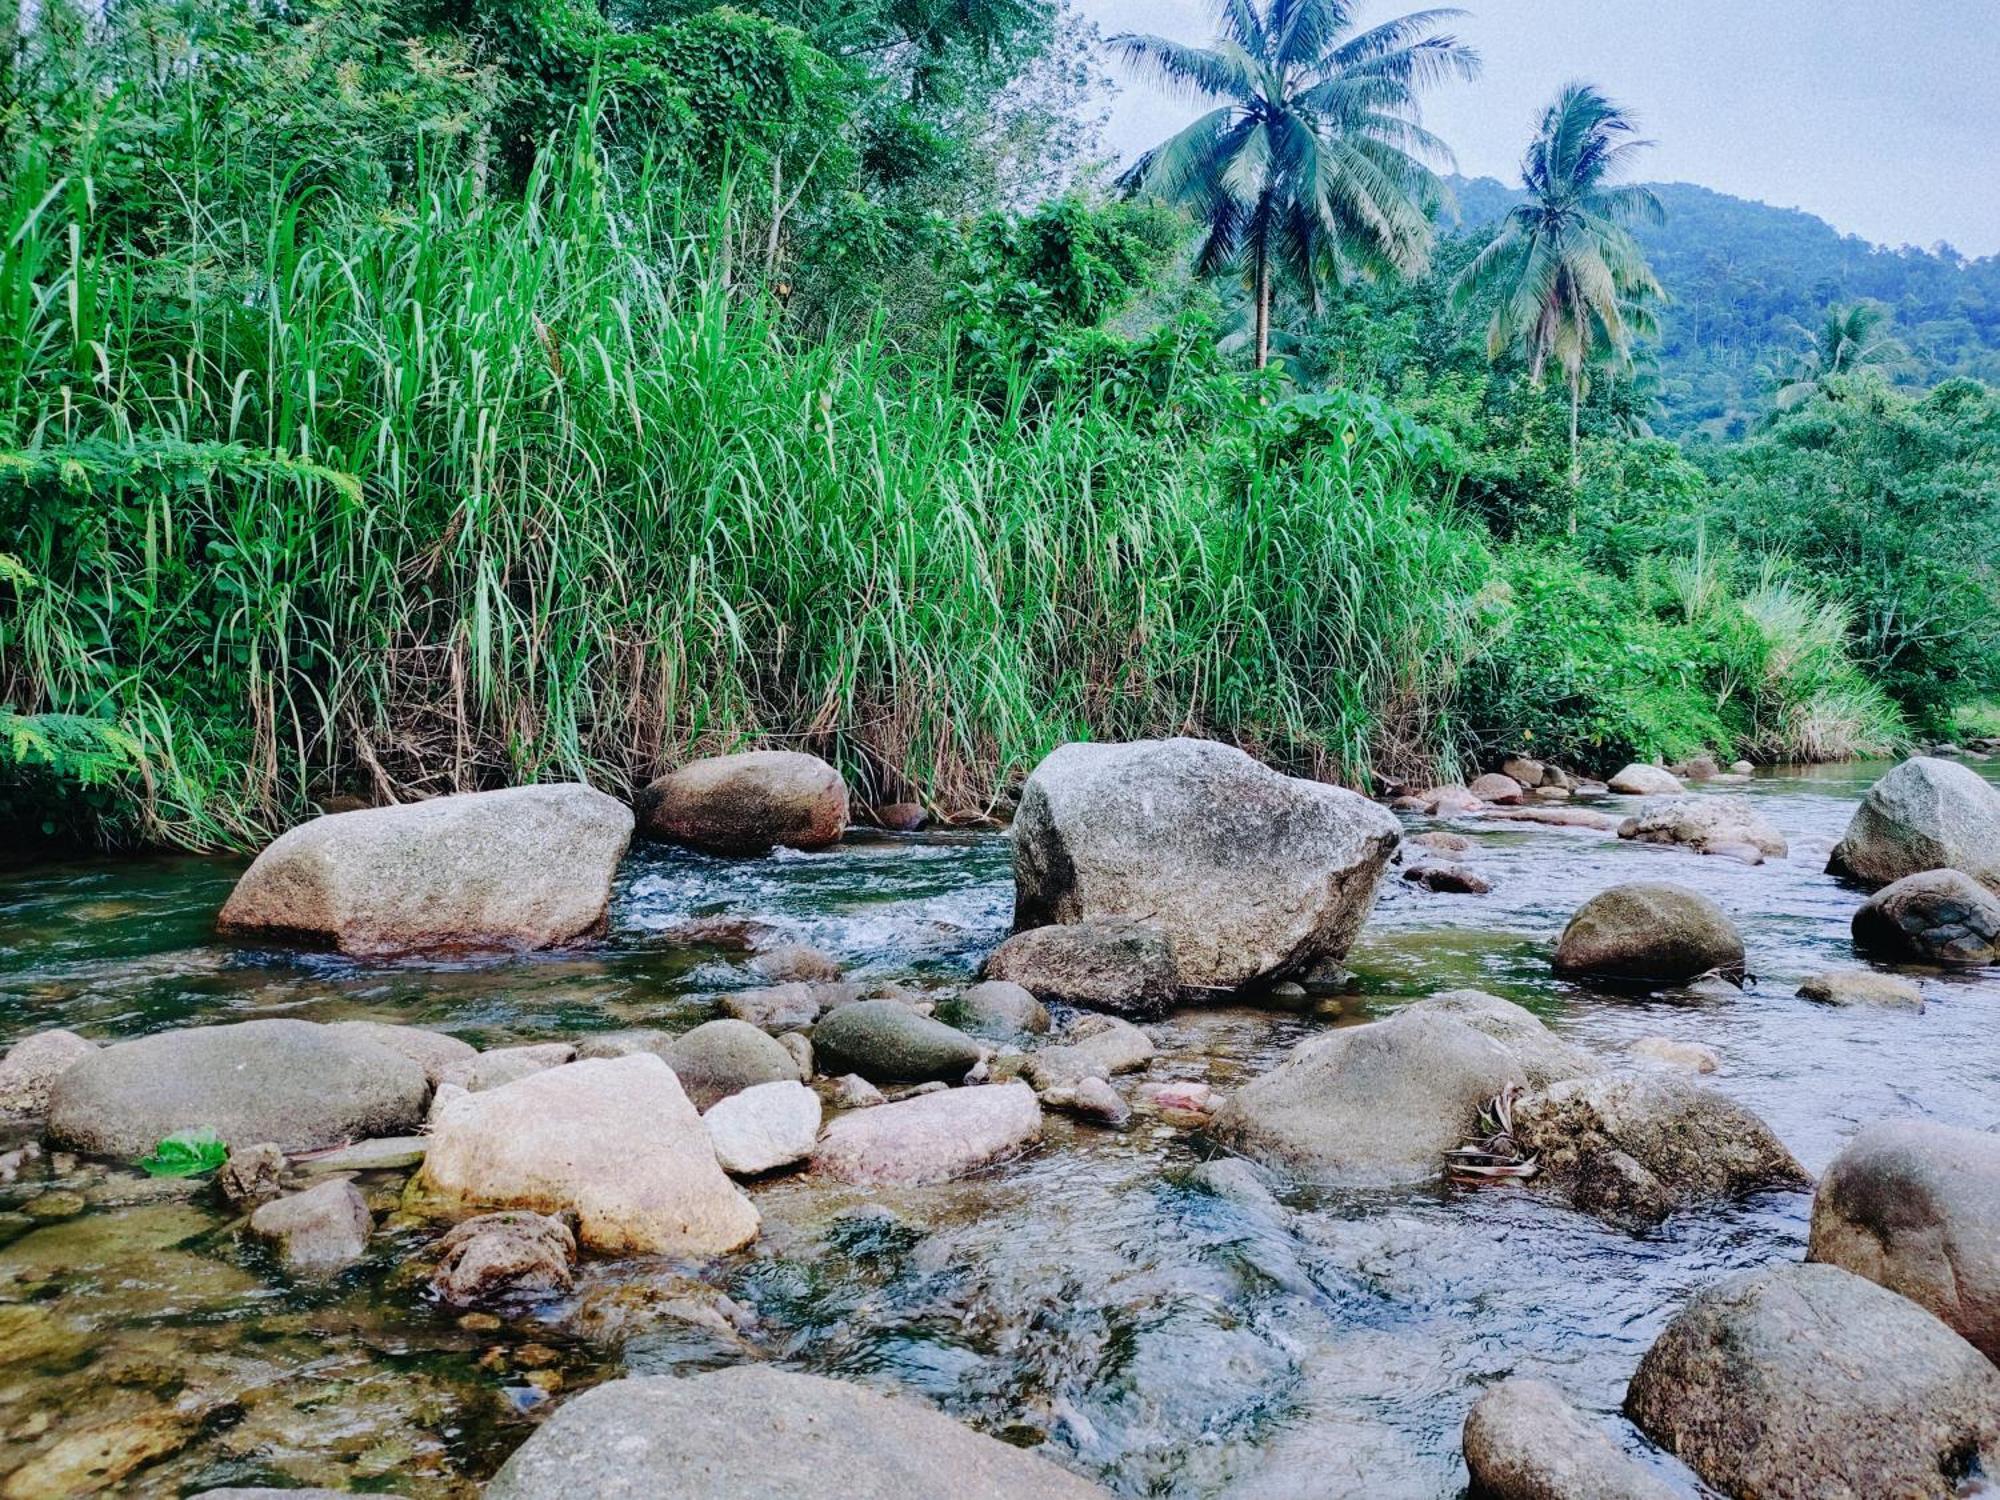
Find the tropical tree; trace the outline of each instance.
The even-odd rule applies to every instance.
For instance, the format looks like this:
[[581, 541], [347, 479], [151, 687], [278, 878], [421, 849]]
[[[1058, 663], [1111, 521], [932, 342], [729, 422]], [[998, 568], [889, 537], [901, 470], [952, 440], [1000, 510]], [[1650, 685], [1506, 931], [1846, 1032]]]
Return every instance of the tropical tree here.
[[1490, 294], [1496, 299], [1488, 330], [1488, 356], [1496, 360], [1513, 351], [1526, 356], [1532, 382], [1541, 385], [1551, 359], [1561, 367], [1570, 391], [1571, 474], [1578, 475], [1578, 415], [1593, 361], [1616, 366], [1627, 359], [1633, 338], [1649, 330], [1644, 313], [1664, 295], [1628, 225], [1641, 220], [1662, 221], [1665, 213], [1651, 189], [1614, 181], [1649, 142], [1637, 139], [1633, 119], [1591, 85], [1572, 82], [1544, 113], [1521, 170], [1527, 197], [1504, 216], [1490, 243], [1461, 271], [1452, 292], [1461, 307]]
[[1859, 302], [1848, 306], [1828, 308], [1816, 329], [1795, 321], [1790, 325], [1802, 344], [1779, 378], [1776, 403], [1779, 410], [1790, 410], [1816, 395], [1836, 389], [1841, 379], [1867, 369], [1891, 370], [1907, 359], [1907, 351], [1889, 332], [1889, 314], [1879, 303]]
[[1411, 273], [1425, 267], [1433, 238], [1433, 213], [1445, 192], [1430, 163], [1450, 164], [1452, 154], [1418, 122], [1418, 95], [1437, 81], [1477, 74], [1477, 54], [1436, 28], [1459, 11], [1427, 10], [1358, 31], [1346, 0], [1216, 0], [1218, 35], [1207, 49], [1148, 35], [1124, 34], [1110, 41], [1118, 56], [1215, 107], [1139, 158], [1120, 180], [1130, 190], [1150, 192], [1189, 208], [1203, 228], [1196, 268], [1206, 275], [1232, 269], [1245, 273], [1253, 302], [1257, 366], [1269, 360], [1273, 273], [1287, 271], [1310, 291], [1328, 271]]

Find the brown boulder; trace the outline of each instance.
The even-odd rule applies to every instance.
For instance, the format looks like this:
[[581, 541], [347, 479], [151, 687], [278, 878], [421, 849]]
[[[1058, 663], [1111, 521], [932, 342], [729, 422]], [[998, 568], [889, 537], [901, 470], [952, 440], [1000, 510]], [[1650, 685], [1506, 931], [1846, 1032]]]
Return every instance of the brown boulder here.
[[637, 809], [640, 830], [648, 836], [720, 854], [763, 854], [778, 845], [811, 851], [839, 841], [849, 821], [848, 789], [836, 768], [815, 756], [791, 751], [753, 751], [695, 761], [653, 782], [642, 792]]

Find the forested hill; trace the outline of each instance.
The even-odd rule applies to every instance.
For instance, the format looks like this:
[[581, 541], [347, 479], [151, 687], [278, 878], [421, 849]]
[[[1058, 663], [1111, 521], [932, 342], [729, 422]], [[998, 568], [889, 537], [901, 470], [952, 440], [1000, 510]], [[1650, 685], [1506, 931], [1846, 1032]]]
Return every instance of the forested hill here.
[[[1811, 214], [1742, 199], [1685, 183], [1654, 184], [1668, 213], [1667, 224], [1639, 230], [1654, 268], [1673, 300], [1662, 316], [1661, 397], [1667, 414], [1661, 430], [1676, 436], [1699, 431], [1718, 438], [1737, 436], [1770, 406], [1768, 370], [1801, 342], [1793, 323], [1813, 324], [1828, 306], [1872, 298], [1891, 309], [1895, 333], [1913, 357], [1900, 379], [1924, 387], [1958, 374], [2000, 384], [2000, 256], [1971, 261], [1950, 250], [1887, 249], [1839, 231]], [[1470, 229], [1495, 221], [1519, 195], [1491, 178], [1454, 180], [1462, 222]]]

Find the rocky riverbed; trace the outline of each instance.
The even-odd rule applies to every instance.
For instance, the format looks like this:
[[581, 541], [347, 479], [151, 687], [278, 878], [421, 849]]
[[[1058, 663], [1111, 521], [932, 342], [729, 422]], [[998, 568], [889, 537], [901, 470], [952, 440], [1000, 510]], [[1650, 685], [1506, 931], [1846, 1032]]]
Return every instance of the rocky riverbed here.
[[[367, 1224], [358, 1260], [315, 1273], [201, 1179], [167, 1179], [52, 1147], [23, 1127], [0, 1148], [0, 1495], [188, 1494], [223, 1485], [283, 1484], [428, 1495], [474, 1494], [549, 1415], [610, 1379], [760, 1366], [903, 1393], [1119, 1495], [1444, 1497], [1465, 1485], [1460, 1429], [1476, 1399], [1512, 1375], [1546, 1382], [1669, 1494], [1699, 1494], [1694, 1478], [1618, 1415], [1642, 1358], [1693, 1295], [1737, 1273], [1796, 1263], [1843, 1225], [1813, 1222], [1812, 1190], [1781, 1182], [1635, 1223], [1517, 1181], [1469, 1190], [1436, 1179], [1319, 1187], [1227, 1156], [1205, 1118], [1310, 1037], [1379, 1019], [1438, 993], [1475, 987], [1527, 1007], [1565, 1044], [1606, 1069], [1705, 1085], [1759, 1117], [1799, 1165], [1819, 1175], [1862, 1127], [1893, 1118], [1983, 1131], [2000, 1122], [2000, 1068], [1989, 1043], [2000, 970], [1897, 967], [1904, 988], [1832, 985], [1851, 1005], [1799, 997], [1810, 976], [1860, 968], [1849, 924], [1864, 895], [1822, 872], [1880, 766], [1851, 766], [1697, 788], [1696, 843], [1653, 841], [1659, 794], [1587, 803], [1605, 817], [1560, 827], [1473, 812], [1402, 813], [1403, 834], [1449, 836], [1399, 858], [1457, 863], [1490, 891], [1432, 889], [1390, 871], [1337, 980], [1136, 1016], [1152, 1052], [1108, 1079], [1112, 1100], [1043, 1109], [1026, 1149], [1004, 1085], [985, 1085], [996, 1166], [927, 1184], [872, 1180], [866, 1140], [740, 1185], [758, 1223], [753, 1241], [719, 1196], [703, 1244], [643, 1255], [591, 1248], [588, 1209], [577, 1218], [581, 1255], [538, 1241], [519, 1253], [547, 1273], [530, 1294], [496, 1306], [442, 1296], [432, 1281], [444, 1223], [426, 1215], [408, 1158], [294, 1160], [289, 1187], [345, 1178]], [[853, 834], [819, 851], [715, 855], [641, 841], [619, 866], [601, 941], [505, 958], [344, 955], [215, 934], [241, 862], [151, 858], [47, 867], [0, 876], [0, 1043], [59, 1027], [100, 1042], [217, 1023], [370, 1021], [433, 1028], [479, 1048], [478, 1069], [527, 1067], [495, 1049], [530, 1045], [597, 1054], [636, 1099], [658, 1082], [618, 1033], [664, 1032], [667, 1063], [694, 1026], [827, 1000], [826, 985], [977, 1026], [956, 1006], [1015, 919], [1013, 851], [1001, 833]], [[1554, 972], [1556, 941], [1577, 908], [1608, 887], [1630, 881], [1686, 884], [1719, 906], [1743, 937], [1745, 989], [1702, 978], [1647, 993]], [[947, 1037], [906, 1027], [881, 1092], [898, 1097], [963, 1068]], [[1008, 1050], [1124, 1045], [1057, 1002], [1052, 1033], [1010, 1034]], [[1492, 1408], [1493, 1450], [1533, 1419], [1563, 1424], [1527, 1397]], [[1092, 1076], [1044, 1050], [1037, 1087], [1078, 1091]], [[481, 1084], [461, 1054], [414, 1066], [420, 1093], [443, 1077]], [[329, 1191], [316, 1224], [353, 1225], [353, 1198]], [[925, 1447], [924, 1429], [890, 1421], [880, 1441]], [[733, 1150], [780, 1151], [762, 1127], [732, 1136]], [[830, 1096], [829, 1120], [893, 1118]], [[1305, 942], [1259, 928], [1231, 949]], [[760, 1387], [734, 1401], [784, 1405], [793, 1389]], [[925, 1136], [940, 1151], [975, 1135], [956, 1127]], [[1893, 1348], [1903, 1299], [1880, 1316]], [[461, 1246], [453, 1274], [478, 1282]]]

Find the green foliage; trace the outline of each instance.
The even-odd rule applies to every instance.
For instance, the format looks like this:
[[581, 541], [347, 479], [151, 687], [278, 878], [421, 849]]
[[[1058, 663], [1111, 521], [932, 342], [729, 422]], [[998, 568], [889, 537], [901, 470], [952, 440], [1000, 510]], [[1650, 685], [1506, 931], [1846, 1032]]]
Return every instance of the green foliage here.
[[151, 1155], [139, 1161], [138, 1165], [150, 1176], [162, 1178], [180, 1178], [203, 1175], [217, 1170], [228, 1161], [228, 1146], [211, 1126], [177, 1132], [162, 1138]]

